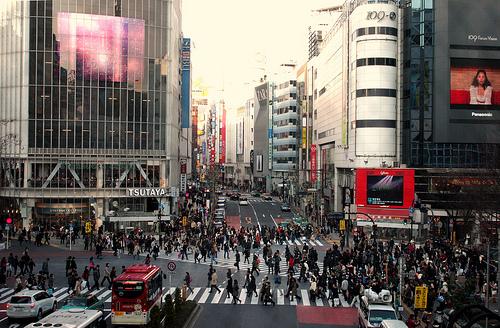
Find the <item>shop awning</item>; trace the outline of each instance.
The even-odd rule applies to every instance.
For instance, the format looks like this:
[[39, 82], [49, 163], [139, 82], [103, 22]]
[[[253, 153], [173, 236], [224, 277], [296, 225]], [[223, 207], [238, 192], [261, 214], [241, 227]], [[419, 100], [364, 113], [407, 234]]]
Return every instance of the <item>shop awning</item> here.
[[[397, 221], [395, 222], [379, 221], [375, 221], [376, 224], [378, 228], [389, 228], [404, 229], [408, 229], [408, 231], [411, 227], [411, 224], [408, 222], [406, 225], [401, 222]], [[369, 221], [362, 221], [358, 220], [355, 224], [359, 227], [363, 227], [366, 226], [371, 227], [373, 222]], [[413, 224], [413, 230], [418, 230], [418, 224]]]

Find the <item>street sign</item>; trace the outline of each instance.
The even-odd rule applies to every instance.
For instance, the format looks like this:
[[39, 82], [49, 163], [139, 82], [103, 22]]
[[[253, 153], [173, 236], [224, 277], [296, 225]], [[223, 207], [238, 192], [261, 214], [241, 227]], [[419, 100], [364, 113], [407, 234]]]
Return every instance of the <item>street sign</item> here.
[[86, 222], [85, 227], [85, 232], [88, 234], [90, 234], [92, 229], [91, 222]]
[[72, 232], [74, 230], [73, 225], [74, 224], [70, 224], [69, 227], [70, 232]]
[[9, 231], [10, 229], [10, 224], [6, 224], [5, 227], [5, 231]]
[[428, 288], [424, 286], [417, 286], [415, 289], [415, 300], [414, 305], [415, 309], [425, 309], [427, 308]]
[[175, 262], [171, 262], [173, 261], [169, 262], [167, 265], [167, 269], [171, 272], [174, 272], [176, 268], [176, 266]]
[[413, 207], [410, 207], [409, 210], [409, 216], [412, 216], [415, 210]]
[[346, 230], [345, 221], [344, 219], [343, 219], [339, 221], [339, 228], [341, 231], [345, 231]]

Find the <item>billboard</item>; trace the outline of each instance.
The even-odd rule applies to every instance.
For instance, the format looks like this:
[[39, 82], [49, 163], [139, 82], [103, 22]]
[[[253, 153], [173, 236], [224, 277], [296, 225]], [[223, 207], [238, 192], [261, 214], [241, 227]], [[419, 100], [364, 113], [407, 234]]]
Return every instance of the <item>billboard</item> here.
[[71, 72], [75, 72], [76, 76], [85, 80], [95, 80], [117, 82], [129, 82], [142, 81], [144, 73], [144, 53], [145, 25], [144, 20], [120, 17], [61, 12], [57, 13], [57, 40], [61, 66]]
[[190, 45], [191, 45], [190, 38], [183, 38], [181, 59], [182, 65], [182, 73], [181, 102], [181, 106], [182, 110], [181, 115], [181, 128], [189, 128], [190, 126], [191, 98], [191, 71], [190, 73], [191, 66], [190, 57], [191, 49]]
[[310, 177], [310, 181], [313, 183], [315, 183], [317, 179], [317, 154], [316, 145], [314, 144], [312, 144], [310, 150], [310, 160], [311, 166]]
[[385, 169], [356, 169], [356, 203], [358, 207], [375, 207], [398, 208], [408, 208], [412, 207], [414, 196], [414, 170], [408, 169]]
[[238, 155], [242, 155], [244, 152], [244, 120], [242, 119], [236, 123], [236, 154]]
[[498, 7], [498, 0], [480, 0], [476, 1], [462, 0], [440, 0], [434, 9], [434, 28], [433, 61], [424, 60], [422, 64], [425, 70], [430, 69], [428, 75], [423, 74], [423, 83], [432, 82], [432, 89], [416, 86], [415, 106], [432, 112], [432, 123], [428, 123], [428, 127], [432, 124], [432, 134], [427, 132], [427, 140], [437, 143], [500, 143], [500, 90], [498, 86], [500, 82], [500, 30], [496, 27], [500, 17], [500, 11], [490, 9]]
[[500, 60], [451, 58], [450, 61], [450, 109], [486, 110], [496, 110], [500, 109]]
[[225, 163], [226, 140], [226, 110], [222, 108], [222, 113], [220, 121], [219, 140], [219, 163], [221, 164]]

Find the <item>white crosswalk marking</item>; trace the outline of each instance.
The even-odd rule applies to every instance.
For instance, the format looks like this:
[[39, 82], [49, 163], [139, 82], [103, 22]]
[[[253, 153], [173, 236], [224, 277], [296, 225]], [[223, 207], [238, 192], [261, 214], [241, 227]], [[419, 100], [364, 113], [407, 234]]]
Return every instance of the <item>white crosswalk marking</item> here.
[[322, 243], [318, 240], [316, 240], [316, 243], [320, 246], [324, 246], [323, 243]]
[[300, 241], [299, 240], [295, 240], [295, 243], [299, 246], [301, 246], [302, 245]]
[[210, 294], [209, 293], [209, 288], [206, 288], [200, 299], [199, 298], [198, 303], [205, 303], [207, 300]]
[[252, 304], [258, 304], [259, 300], [259, 296], [257, 295], [256, 297], [255, 293], [252, 293], [251, 305]]
[[219, 292], [216, 290], [213, 291], [215, 294], [214, 298], [213, 298], [211, 303], [214, 304], [219, 303], [220, 300], [223, 294], [223, 291]]
[[290, 297], [290, 305], [297, 305], [297, 298], [295, 296], [294, 294], [294, 297], [293, 302]]
[[301, 292], [302, 302], [304, 306], [310, 306], [309, 296], [307, 291], [303, 289], [301, 289]]
[[57, 298], [57, 297], [63, 293], [65, 293], [67, 290], [67, 288], [60, 288], [60, 289], [55, 291], [53, 294], [53, 296]]
[[287, 240], [288, 244], [290, 245], [294, 245], [294, 244], [291, 240]]
[[98, 296], [98, 298], [97, 296], [98, 300], [107, 299], [109, 294], [111, 294], [112, 291], [110, 290], [108, 290], [106, 291]]
[[246, 289], [244, 288], [242, 288], [240, 293], [239, 298], [241, 300], [241, 304], [245, 304], [246, 298]]
[[0, 295], [9, 290], [9, 288], [3, 288], [1, 289], [0, 290]]
[[280, 305], [284, 305], [284, 293], [282, 289], [278, 289], [276, 290], [277, 296], [277, 304]]
[[194, 300], [194, 299], [197, 295], [201, 289], [202, 288], [194, 288], [192, 293], [187, 297], [187, 300]]
[[226, 294], [224, 303], [226, 304], [230, 304], [232, 301], [232, 295]]

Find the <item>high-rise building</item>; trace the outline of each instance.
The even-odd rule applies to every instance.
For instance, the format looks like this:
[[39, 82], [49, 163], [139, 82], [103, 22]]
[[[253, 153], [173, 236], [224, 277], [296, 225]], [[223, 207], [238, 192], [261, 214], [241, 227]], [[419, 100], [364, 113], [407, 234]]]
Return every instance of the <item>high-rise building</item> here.
[[2, 141], [0, 152], [0, 197], [20, 209], [19, 226], [67, 226], [71, 223], [77, 230], [90, 221], [95, 229], [106, 223], [106, 229], [124, 229], [133, 225], [150, 230], [158, 219], [158, 213], [166, 215], [177, 212], [177, 192], [179, 185], [179, 146], [181, 105], [180, 46], [182, 42], [180, 1], [151, 0], [147, 1], [111, 0], [96, 1], [28, 0], [3, 0], [0, 15], [0, 102], [0, 137]]

